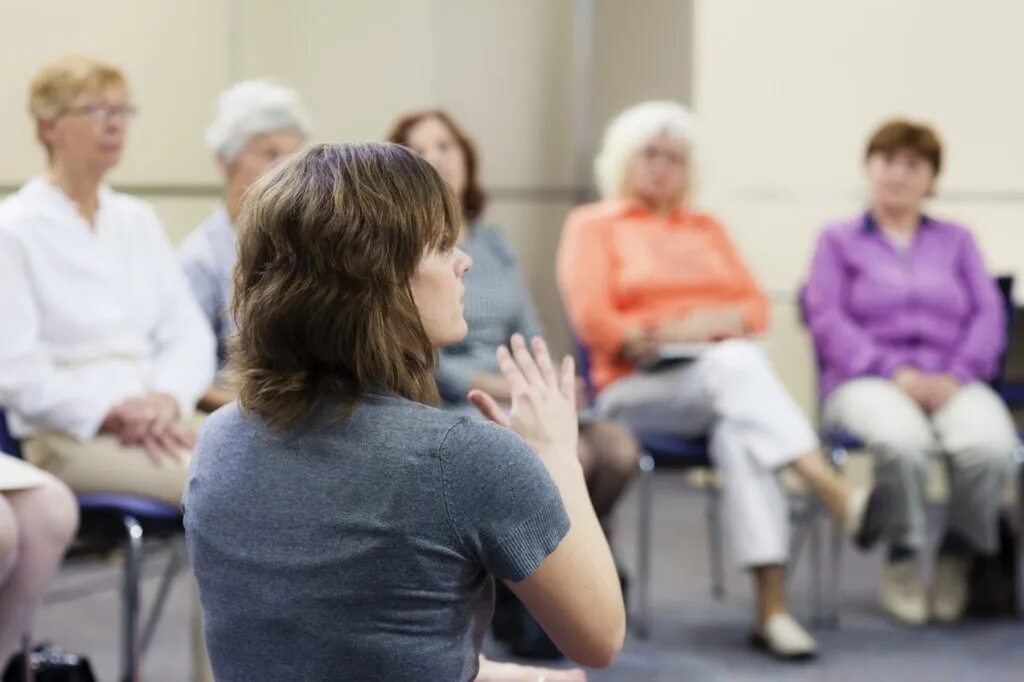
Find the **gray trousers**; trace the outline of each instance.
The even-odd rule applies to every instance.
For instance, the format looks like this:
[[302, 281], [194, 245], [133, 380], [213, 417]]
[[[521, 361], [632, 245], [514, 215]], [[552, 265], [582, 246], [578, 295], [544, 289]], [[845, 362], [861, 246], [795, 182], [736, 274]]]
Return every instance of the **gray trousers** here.
[[949, 475], [950, 493], [947, 516], [947, 527], [970, 541], [977, 551], [990, 554], [998, 551], [997, 521], [1002, 493], [1014, 471], [1013, 451], [1019, 445], [1014, 425], [1006, 406], [987, 384], [975, 383], [964, 385], [938, 412], [928, 414], [891, 381], [880, 378], [859, 378], [841, 385], [826, 401], [823, 417], [826, 427], [841, 427], [863, 440], [875, 458], [875, 479], [893, 486], [900, 493], [893, 498], [892, 541], [919, 550], [926, 544], [926, 482], [930, 457], [945, 458]]

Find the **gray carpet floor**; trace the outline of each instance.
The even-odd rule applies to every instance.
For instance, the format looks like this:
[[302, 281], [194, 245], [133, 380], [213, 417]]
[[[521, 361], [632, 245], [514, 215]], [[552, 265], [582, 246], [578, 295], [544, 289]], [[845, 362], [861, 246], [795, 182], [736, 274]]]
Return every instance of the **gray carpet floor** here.
[[[710, 595], [707, 542], [701, 494], [688, 488], [681, 475], [661, 472], [655, 478], [654, 558], [652, 587], [653, 619], [650, 637], [642, 641], [631, 634], [620, 657], [606, 670], [590, 672], [589, 679], [599, 681], [763, 680], [768, 681], [882, 682], [906, 680], [915, 682], [1024, 681], [1024, 621], [967, 622], [953, 627], [902, 628], [886, 621], [877, 604], [876, 579], [879, 555], [859, 555], [848, 549], [842, 557], [841, 622], [837, 629], [815, 629], [823, 654], [816, 662], [786, 665], [766, 658], [746, 645], [751, 611], [750, 585], [746, 577], [731, 567], [727, 574], [727, 595], [719, 602]], [[52, 639], [71, 651], [87, 652], [101, 681], [118, 679], [118, 572], [116, 564], [81, 562], [65, 566], [35, 627], [37, 639]], [[144, 662], [145, 679], [160, 682], [177, 682], [191, 679], [189, 626], [192, 601], [188, 581], [178, 580]], [[632, 493], [622, 504], [616, 528], [616, 546], [624, 564], [635, 572], [636, 500]], [[804, 559], [790, 578], [794, 613], [806, 621], [809, 605], [809, 563]], [[156, 551], [147, 561], [146, 596], [154, 594], [168, 551]], [[486, 650], [495, 657], [501, 657], [501, 649], [490, 642]]]

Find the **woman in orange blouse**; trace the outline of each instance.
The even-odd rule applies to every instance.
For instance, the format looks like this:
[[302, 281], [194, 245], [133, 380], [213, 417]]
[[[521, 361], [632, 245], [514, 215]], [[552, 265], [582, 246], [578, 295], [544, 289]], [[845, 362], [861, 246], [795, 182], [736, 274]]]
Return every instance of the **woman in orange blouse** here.
[[[759, 344], [751, 338], [766, 330], [769, 303], [721, 225], [713, 217], [692, 211], [686, 204], [693, 137], [692, 117], [681, 105], [668, 102], [647, 102], [623, 112], [608, 128], [595, 168], [604, 201], [574, 209], [567, 220], [558, 257], [558, 279], [575, 331], [591, 351], [594, 381], [600, 391], [597, 406], [607, 416], [624, 421], [639, 432], [710, 437], [710, 453], [724, 480], [724, 497], [738, 561], [752, 571], [758, 596], [753, 642], [784, 659], [814, 656], [817, 644], [787, 611], [784, 576], [788, 550], [788, 513], [786, 499], [775, 474], [788, 466], [801, 476], [826, 507], [862, 543], [873, 539], [876, 514], [863, 491], [853, 491], [834, 473], [821, 453], [814, 430], [781, 384]], [[635, 369], [657, 358], [671, 344], [698, 344], [691, 359], [657, 364], [649, 372]]]

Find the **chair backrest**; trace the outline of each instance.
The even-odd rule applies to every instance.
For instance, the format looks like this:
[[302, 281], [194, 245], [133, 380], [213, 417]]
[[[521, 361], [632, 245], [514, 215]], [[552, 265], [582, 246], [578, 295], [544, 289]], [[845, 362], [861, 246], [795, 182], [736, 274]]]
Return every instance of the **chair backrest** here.
[[573, 335], [577, 372], [584, 382], [584, 387], [588, 402], [591, 406], [596, 398], [596, 390], [591, 373], [591, 363], [589, 349], [580, 341], [579, 337]]
[[7, 423], [6, 415], [2, 407], [0, 407], [0, 451], [20, 458], [21, 456], [20, 444], [12, 435], [9, 430]]
[[[1006, 362], [1013, 339], [1011, 334], [1016, 312], [1016, 308], [1012, 295], [1015, 276], [1011, 274], [994, 276], [995, 283], [1000, 293], [1004, 308], [1004, 331], [1006, 343], [998, 364], [998, 373], [991, 383], [998, 391], [1003, 387]], [[806, 327], [808, 323], [806, 303], [806, 284], [802, 284], [798, 290], [798, 304], [800, 321]], [[821, 384], [823, 361], [818, 348], [812, 338], [812, 344], [818, 383], [818, 394], [820, 399], [822, 393]], [[1024, 398], [1024, 387], [1020, 387], [1022, 396]]]
[[994, 277], [1002, 298], [1004, 309], [1004, 331], [1005, 345], [998, 366], [998, 373], [993, 383], [998, 387], [1003, 383], [1007, 360], [1014, 339], [1012, 333], [1016, 312], [1016, 306], [1013, 300], [1014, 275], [1001, 275]]

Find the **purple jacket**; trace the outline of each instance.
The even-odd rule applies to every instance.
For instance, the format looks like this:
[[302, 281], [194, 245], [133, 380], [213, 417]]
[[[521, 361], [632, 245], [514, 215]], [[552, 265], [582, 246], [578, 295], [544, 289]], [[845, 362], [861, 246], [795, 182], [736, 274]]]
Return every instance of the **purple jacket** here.
[[964, 382], [994, 378], [1005, 342], [1005, 314], [1000, 291], [986, 268], [970, 232], [962, 226], [923, 216], [919, 230], [905, 252], [893, 244], [880, 231], [870, 213], [826, 227], [818, 240], [805, 293], [805, 313], [821, 363], [821, 392], [823, 397], [850, 378], [866, 376], [890, 377], [902, 365], [930, 372], [947, 372]]

